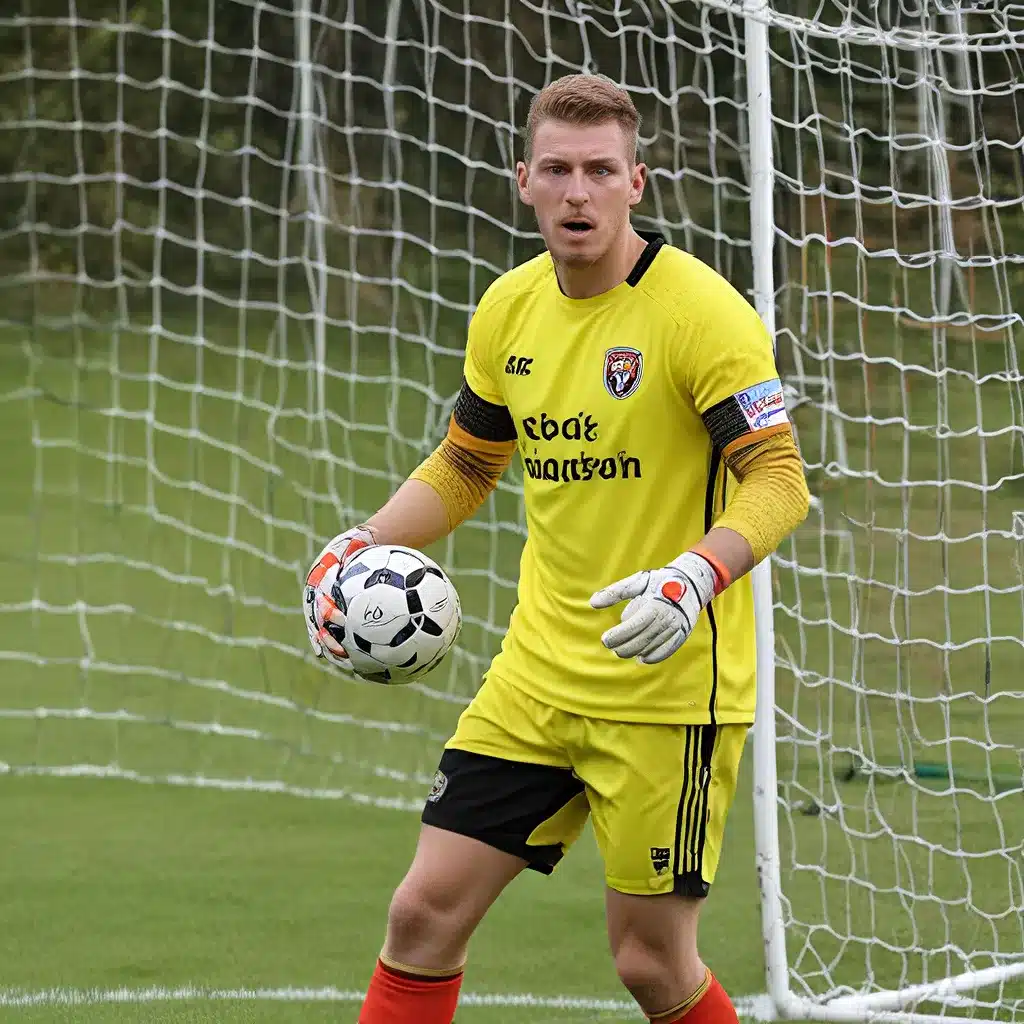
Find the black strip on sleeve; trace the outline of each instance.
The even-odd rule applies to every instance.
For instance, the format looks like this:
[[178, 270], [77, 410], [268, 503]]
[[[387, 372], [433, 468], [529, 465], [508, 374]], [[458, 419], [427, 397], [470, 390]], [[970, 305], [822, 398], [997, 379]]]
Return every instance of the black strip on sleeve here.
[[454, 407], [454, 417], [458, 426], [473, 436], [485, 441], [498, 442], [516, 440], [517, 436], [514, 422], [507, 407], [489, 402], [475, 394], [464, 379]]
[[702, 414], [702, 418], [711, 438], [714, 447], [720, 450], [724, 449], [735, 440], [750, 432], [750, 426], [735, 396], [731, 396], [712, 406]]

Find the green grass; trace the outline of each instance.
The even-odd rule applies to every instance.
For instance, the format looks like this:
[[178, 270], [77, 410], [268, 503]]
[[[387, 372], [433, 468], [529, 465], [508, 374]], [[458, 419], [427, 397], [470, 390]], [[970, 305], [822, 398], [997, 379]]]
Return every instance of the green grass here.
[[[0, 779], [0, 795], [5, 817], [5, 869], [0, 878], [0, 905], [5, 907], [0, 986], [35, 990], [58, 986], [110, 989], [200, 985], [211, 988], [335, 987], [347, 991], [364, 987], [380, 944], [388, 900], [413, 852], [416, 818], [402, 812], [260, 794], [236, 795], [101, 780]], [[480, 993], [526, 992], [620, 999], [603, 931], [600, 862], [589, 830], [550, 880], [528, 872], [507, 891], [474, 939], [466, 990]], [[735, 993], [761, 990], [754, 945], [749, 962], [737, 962], [731, 953], [739, 936], [756, 935], [757, 917], [749, 816], [739, 812], [730, 825], [730, 846], [719, 888], [710, 901], [704, 936], [709, 958]], [[74, 1009], [74, 1020], [355, 1020], [356, 1006], [218, 1006]], [[466, 1008], [459, 1022], [580, 1021], [596, 1019], [592, 1013]], [[8, 1011], [20, 1020], [60, 1020], [53, 1009]], [[627, 1020], [629, 1016], [606, 1014], [598, 1020]]]
[[[452, 571], [468, 620], [456, 654], [420, 688], [387, 690], [350, 682], [310, 663], [295, 605], [301, 574], [323, 537], [377, 507], [438, 439], [460, 372], [457, 310], [434, 323], [401, 294], [398, 324], [410, 335], [418, 322], [438, 344], [388, 335], [386, 307], [368, 294], [333, 313], [328, 329], [327, 423], [315, 416], [310, 329], [303, 317], [225, 310], [166, 310], [154, 336], [149, 316], [135, 311], [117, 328], [82, 317], [61, 320], [47, 295], [48, 316], [0, 329], [0, 434], [6, 442], [0, 504], [0, 724], [0, 761], [14, 766], [107, 765], [156, 779], [176, 774], [349, 793], [346, 801], [14, 774], [1, 777], [0, 989], [303, 986], [361, 990], [380, 944], [387, 900], [410, 858], [417, 819], [365, 801], [416, 805], [433, 771], [439, 748], [498, 642], [511, 606], [520, 543], [517, 466], [477, 519], [434, 552]], [[825, 504], [781, 551], [774, 573], [779, 648], [780, 794], [797, 809], [781, 819], [783, 886], [793, 909], [787, 946], [812, 986], [862, 983], [869, 957], [874, 983], [885, 986], [945, 972], [943, 948], [1021, 948], [1021, 789], [993, 798], [979, 772], [1016, 773], [1024, 726], [1019, 677], [1022, 613], [1018, 543], [1008, 535], [1021, 484], [988, 491], [890, 486], [935, 477], [980, 483], [1022, 471], [1014, 435], [937, 438], [932, 430], [940, 389], [954, 431], [977, 425], [979, 401], [987, 431], [1020, 419], [1004, 379], [983, 386], [875, 365], [866, 378], [861, 362], [834, 363], [845, 416], [846, 464], [874, 478], [831, 480], [825, 467], [838, 456], [813, 404], [795, 414], [813, 488]], [[553, 879], [525, 876], [506, 894], [475, 940], [467, 991], [621, 998], [603, 938], [600, 864], [589, 832]], [[709, 962], [734, 994], [764, 990], [748, 754], [719, 880], [706, 912], [701, 942]], [[350, 1020], [356, 1005], [187, 1004], [6, 1011], [23, 1021]], [[836, 305], [828, 345], [932, 367], [931, 341], [877, 319], [859, 322]], [[465, 1007], [459, 1023], [595, 1020], [593, 1012]], [[977, 376], [1007, 365], [1005, 349], [957, 343], [948, 358]], [[951, 762], [961, 781], [955, 797], [909, 774], [915, 758]], [[36, 709], [90, 710], [86, 717], [35, 716]], [[845, 540], [822, 541], [820, 526], [846, 531]]]

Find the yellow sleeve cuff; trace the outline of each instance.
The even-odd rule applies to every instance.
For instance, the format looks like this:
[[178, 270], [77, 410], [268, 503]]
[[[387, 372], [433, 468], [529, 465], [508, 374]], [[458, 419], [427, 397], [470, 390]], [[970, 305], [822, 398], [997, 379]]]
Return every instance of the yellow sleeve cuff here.
[[516, 441], [487, 441], [473, 436], [458, 426], [453, 417], [449, 425], [448, 433], [436, 450], [414, 470], [410, 478], [422, 481], [432, 487], [442, 499], [448, 517], [449, 529], [453, 529], [474, 514], [497, 484], [511, 460], [516, 448]]
[[733, 451], [725, 460], [739, 484], [725, 511], [714, 523], [715, 528], [728, 528], [741, 535], [750, 545], [756, 562], [760, 562], [774, 551], [785, 537], [805, 519], [809, 505], [809, 494], [800, 455], [790, 430]]

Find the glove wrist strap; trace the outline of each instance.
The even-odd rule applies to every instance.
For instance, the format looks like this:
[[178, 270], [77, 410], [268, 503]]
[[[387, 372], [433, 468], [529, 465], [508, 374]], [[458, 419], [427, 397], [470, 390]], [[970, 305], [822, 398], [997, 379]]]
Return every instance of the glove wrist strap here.
[[715, 578], [714, 593], [716, 597], [729, 586], [733, 581], [728, 570], [718, 558], [699, 545], [690, 550], [703, 559], [711, 566]]
[[355, 529], [364, 531], [368, 533], [374, 545], [379, 544], [379, 533], [378, 528], [368, 523], [363, 523], [356, 526]]

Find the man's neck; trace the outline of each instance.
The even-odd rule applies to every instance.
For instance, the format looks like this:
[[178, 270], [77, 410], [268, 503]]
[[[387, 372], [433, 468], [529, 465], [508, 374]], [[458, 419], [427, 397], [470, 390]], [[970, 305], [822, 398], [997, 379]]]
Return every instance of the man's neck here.
[[584, 267], [576, 267], [556, 261], [555, 268], [560, 288], [567, 297], [574, 299], [585, 299], [599, 295], [619, 285], [627, 278], [648, 243], [630, 227], [622, 241], [611, 248], [607, 254], [595, 263]]

